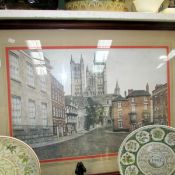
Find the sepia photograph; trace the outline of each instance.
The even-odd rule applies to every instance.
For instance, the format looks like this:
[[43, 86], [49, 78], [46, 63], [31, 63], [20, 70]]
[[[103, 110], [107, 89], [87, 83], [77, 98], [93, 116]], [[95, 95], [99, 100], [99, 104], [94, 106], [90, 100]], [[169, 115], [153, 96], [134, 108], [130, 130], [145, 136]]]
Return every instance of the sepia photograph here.
[[90, 156], [98, 157], [105, 155], [116, 154], [124, 138], [132, 131], [143, 126], [156, 124], [167, 125], [169, 124], [169, 74], [169, 64], [166, 47], [151, 47], [145, 46], [141, 47], [137, 46], [133, 47], [125, 46], [111, 46], [109, 39], [105, 47], [90, 46], [77, 46], [71, 47], [67, 46], [61, 47], [57, 46], [51, 47], [45, 47], [37, 49], [21, 48], [8, 48], [6, 56], [8, 69], [7, 70], [10, 102], [9, 113], [9, 118], [12, 136], [22, 140], [31, 146], [36, 153], [40, 160], [65, 160], [69, 158], [76, 159], [83, 156], [87, 157]]

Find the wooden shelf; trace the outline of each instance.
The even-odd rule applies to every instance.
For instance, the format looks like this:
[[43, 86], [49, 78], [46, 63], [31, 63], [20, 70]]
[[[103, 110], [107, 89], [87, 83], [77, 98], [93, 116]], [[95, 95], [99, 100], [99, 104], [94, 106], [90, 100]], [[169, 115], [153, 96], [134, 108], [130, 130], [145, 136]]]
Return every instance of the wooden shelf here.
[[0, 10], [0, 30], [3, 29], [104, 29], [111, 30], [112, 29], [119, 30], [175, 30], [175, 14], [153, 13], [128, 12], [120, 12], [98, 11], [81, 11], [59, 10]]
[[96, 20], [100, 21], [98, 20], [104, 21], [102, 20], [113, 21], [133, 21], [162, 22], [175, 22], [175, 14], [152, 13], [129, 12], [117, 12], [97, 11], [79, 11], [59, 10], [0, 10], [0, 20], [9, 20], [18, 19], [22, 20], [27, 19], [40, 20], [92, 20]]

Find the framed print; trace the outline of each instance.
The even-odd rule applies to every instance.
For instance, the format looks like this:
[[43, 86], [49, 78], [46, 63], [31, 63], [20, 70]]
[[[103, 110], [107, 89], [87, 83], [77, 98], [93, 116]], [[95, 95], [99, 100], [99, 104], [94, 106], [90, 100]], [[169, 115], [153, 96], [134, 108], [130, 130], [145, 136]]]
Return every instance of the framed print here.
[[[167, 57], [168, 51], [168, 47], [130, 46], [111, 46], [111, 40], [100, 40], [97, 46], [66, 46], [62, 47], [58, 46], [54, 46], [31, 49], [26, 48], [10, 47], [6, 48], [8, 76], [8, 80], [10, 88], [10, 114], [9, 118], [10, 124], [10, 134], [28, 143], [34, 149], [41, 160], [87, 156], [109, 154], [116, 154], [121, 141], [125, 138], [128, 133], [142, 126], [154, 124], [162, 124], [166, 125], [170, 123], [169, 106], [169, 78], [169, 63], [164, 57]], [[29, 48], [35, 45], [42, 45], [37, 41], [28, 40]], [[163, 57], [163, 62], [159, 59]]]
[[158, 124], [163, 125], [174, 126], [175, 122], [173, 116], [175, 111], [173, 107], [174, 103], [174, 44], [173, 38], [175, 31], [157, 30], [122, 30], [115, 30], [115, 25], [111, 22], [111, 27], [106, 30], [98, 24], [96, 28], [93, 22], [89, 29], [86, 27], [65, 27], [64, 30], [53, 23], [48, 22], [53, 29], [35, 29], [31, 30], [23, 24], [24, 30], [19, 30], [17, 24], [16, 29], [10, 30], [1, 30], [0, 52], [1, 58], [1, 74], [2, 88], [0, 91], [0, 97], [1, 113], [3, 113], [0, 129], [1, 134], [15, 137], [25, 142], [32, 147], [40, 160], [43, 174], [57, 174], [56, 170], [60, 168], [62, 173], [70, 175], [74, 170], [77, 161], [83, 161], [89, 174], [94, 174], [100, 172], [117, 172], [117, 152], [123, 140], [129, 133], [142, 126]]

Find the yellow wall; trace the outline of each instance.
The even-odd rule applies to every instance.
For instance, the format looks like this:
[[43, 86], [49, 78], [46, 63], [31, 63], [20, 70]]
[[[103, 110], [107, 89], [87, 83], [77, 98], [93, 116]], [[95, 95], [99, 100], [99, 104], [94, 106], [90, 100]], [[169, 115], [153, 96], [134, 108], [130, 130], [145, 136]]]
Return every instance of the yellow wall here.
[[[175, 37], [175, 32], [171, 31], [119, 31], [111, 30], [113, 31], [95, 30], [39, 30], [21, 30], [15, 31], [11, 30], [7, 31], [0, 31], [0, 58], [1, 62], [0, 73], [0, 135], [9, 135], [8, 116], [8, 108], [6, 70], [5, 51], [5, 47], [9, 46], [12, 47], [22, 46], [26, 46], [26, 40], [40, 40], [43, 47], [44, 46], [65, 46], [69, 45], [88, 46], [88, 45], [93, 46], [97, 45], [98, 40], [113, 40], [112, 44], [116, 46], [121, 45], [144, 45], [148, 46], [150, 45], [154, 46], [167, 45], [172, 49], [175, 45], [175, 41], [173, 41], [174, 35]], [[87, 174], [93, 173], [118, 171], [117, 159], [114, 155], [114, 157], [99, 158], [82, 160], [88, 170]], [[69, 161], [50, 163], [42, 163], [41, 165], [42, 175], [73, 175], [74, 173], [77, 161]], [[175, 93], [173, 89], [175, 81], [174, 82], [175, 69], [172, 68], [175, 66], [175, 60], [171, 58], [170, 63], [170, 70], [171, 104], [171, 125], [175, 127], [175, 119], [173, 116], [175, 113], [175, 108], [173, 108], [175, 101]]]

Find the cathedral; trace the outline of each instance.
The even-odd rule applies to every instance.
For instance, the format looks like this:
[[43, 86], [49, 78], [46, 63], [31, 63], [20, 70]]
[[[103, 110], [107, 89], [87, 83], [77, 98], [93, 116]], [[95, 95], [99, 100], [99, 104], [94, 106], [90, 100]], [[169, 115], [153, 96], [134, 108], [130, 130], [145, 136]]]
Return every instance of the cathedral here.
[[107, 93], [107, 89], [106, 70], [106, 62], [97, 62], [96, 58], [94, 57], [93, 63], [92, 70], [89, 69], [87, 65], [86, 68], [86, 73], [85, 70], [84, 61], [82, 56], [81, 54], [80, 62], [78, 63], [75, 62], [71, 56], [70, 64], [71, 80], [71, 95], [74, 96], [83, 96], [90, 97], [95, 96], [106, 95]]
[[71, 55], [71, 59], [70, 64], [71, 80], [71, 95], [74, 96], [83, 96], [83, 94], [85, 91], [85, 82], [84, 67], [84, 62], [82, 56], [81, 54], [80, 63], [75, 63]]

